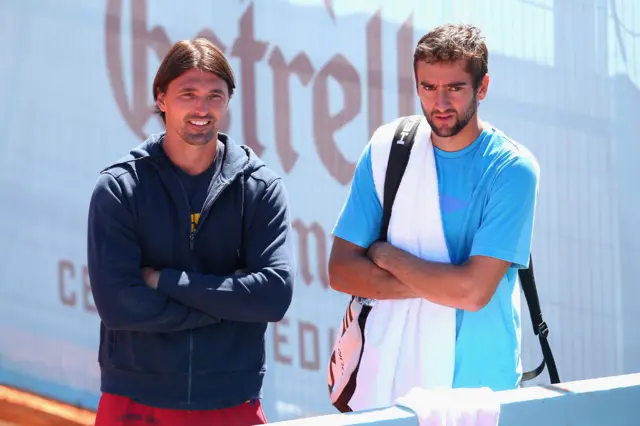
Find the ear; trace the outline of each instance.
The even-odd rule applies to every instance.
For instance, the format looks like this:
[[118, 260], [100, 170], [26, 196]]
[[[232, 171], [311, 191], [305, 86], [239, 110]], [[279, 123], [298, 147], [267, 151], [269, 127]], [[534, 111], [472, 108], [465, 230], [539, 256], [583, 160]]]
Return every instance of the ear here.
[[163, 93], [159, 93], [156, 102], [156, 104], [159, 110], [166, 113], [166, 107], [165, 98], [165, 94]]
[[490, 81], [490, 77], [487, 73], [483, 78], [480, 85], [478, 89], [477, 97], [478, 101], [483, 101], [487, 94]]

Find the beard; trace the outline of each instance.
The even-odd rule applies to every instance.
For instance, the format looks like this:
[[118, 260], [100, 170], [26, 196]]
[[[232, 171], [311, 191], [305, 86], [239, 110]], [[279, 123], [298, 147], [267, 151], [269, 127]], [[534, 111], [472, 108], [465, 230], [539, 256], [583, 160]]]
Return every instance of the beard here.
[[[190, 118], [185, 120], [185, 124], [180, 133], [181, 138], [188, 144], [194, 146], [202, 146], [209, 143], [215, 139], [217, 132], [217, 121], [214, 116], [202, 117], [204, 118], [196, 117]], [[191, 120], [206, 120], [211, 122], [201, 129], [196, 128], [188, 122]]]
[[[477, 95], [474, 93], [473, 97], [467, 107], [463, 110], [461, 114], [454, 110], [453, 109], [444, 111], [432, 111], [430, 115], [421, 104], [422, 109], [426, 119], [432, 130], [438, 137], [452, 137], [458, 134], [471, 120], [477, 111]], [[436, 126], [433, 117], [436, 114], [454, 114], [456, 120], [453, 126], [444, 125]]]

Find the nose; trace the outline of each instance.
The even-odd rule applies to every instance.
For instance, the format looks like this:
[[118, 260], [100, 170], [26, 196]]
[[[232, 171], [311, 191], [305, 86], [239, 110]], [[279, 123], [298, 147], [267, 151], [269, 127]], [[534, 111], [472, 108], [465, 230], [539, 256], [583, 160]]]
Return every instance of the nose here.
[[205, 97], [198, 97], [195, 102], [195, 105], [194, 112], [199, 115], [206, 115], [208, 112], [209, 107], [208, 104], [208, 99]]
[[446, 111], [451, 106], [448, 94], [448, 90], [440, 89], [436, 91], [436, 96], [435, 103], [434, 107], [439, 111]]

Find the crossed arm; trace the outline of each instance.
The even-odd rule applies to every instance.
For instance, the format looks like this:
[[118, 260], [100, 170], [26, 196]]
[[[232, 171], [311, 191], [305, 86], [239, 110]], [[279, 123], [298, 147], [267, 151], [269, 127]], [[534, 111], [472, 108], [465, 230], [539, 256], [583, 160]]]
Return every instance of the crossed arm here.
[[492, 298], [501, 280], [511, 266], [525, 267], [528, 263], [537, 193], [539, 170], [534, 158], [523, 156], [504, 163], [502, 169], [493, 182], [482, 216], [482, 221], [474, 236], [467, 260], [459, 265], [439, 263], [423, 260], [385, 242], [376, 241], [379, 235], [383, 211], [373, 181], [370, 157], [368, 146], [358, 162], [348, 197], [333, 232], [334, 240], [329, 263], [330, 284], [335, 290], [352, 295], [378, 299], [424, 298], [438, 304], [471, 311], [482, 309]]
[[[292, 301], [294, 276], [293, 249], [288, 205], [284, 185], [280, 178], [276, 178], [264, 190], [252, 205], [253, 213], [245, 234], [247, 240], [244, 246], [246, 265], [246, 271], [237, 271], [233, 274], [224, 276], [171, 269], [165, 269], [158, 272], [157, 291], [173, 299], [214, 316], [227, 320], [249, 322], [277, 322], [283, 318]], [[144, 271], [153, 275], [153, 271]]]
[[92, 291], [97, 310], [103, 323], [111, 329], [147, 332], [171, 332], [202, 327], [217, 323], [222, 319], [238, 321], [261, 322], [277, 321], [283, 316], [291, 303], [294, 272], [287, 202], [282, 182], [278, 179], [259, 196], [253, 221], [247, 233], [246, 256], [248, 272], [240, 271], [228, 276], [219, 276], [168, 269], [158, 271], [148, 268], [141, 269], [141, 252], [136, 238], [135, 223], [119, 181], [107, 172], [99, 177], [90, 201], [88, 231], [88, 266]]
[[127, 207], [126, 198], [118, 180], [107, 172], [100, 176], [93, 191], [89, 206], [87, 251], [88, 255], [88, 269], [93, 297], [99, 315], [103, 323], [110, 329], [131, 331], [164, 333], [198, 328], [218, 323], [219, 318], [189, 307], [151, 289], [146, 285], [141, 275], [141, 251], [137, 242], [133, 216]]
[[486, 256], [474, 256], [462, 265], [455, 265], [426, 261], [385, 242], [375, 242], [367, 250], [340, 238], [335, 237], [329, 264], [330, 282], [335, 290], [364, 297], [382, 300], [388, 299], [423, 298], [438, 304], [468, 311], [477, 311], [489, 302], [502, 278], [510, 266], [509, 262]]

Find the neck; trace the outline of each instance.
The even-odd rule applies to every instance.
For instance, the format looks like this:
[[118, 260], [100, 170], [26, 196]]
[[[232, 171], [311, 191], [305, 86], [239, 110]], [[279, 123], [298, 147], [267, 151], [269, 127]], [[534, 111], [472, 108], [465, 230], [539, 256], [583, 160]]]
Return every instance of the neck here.
[[474, 117], [460, 132], [453, 136], [449, 137], [442, 137], [438, 136], [433, 132], [431, 133], [432, 143], [436, 148], [446, 152], [453, 152], [462, 150], [473, 143], [487, 126], [484, 122], [480, 120], [477, 114]]
[[208, 169], [215, 159], [217, 151], [217, 131], [212, 141], [204, 145], [192, 145], [187, 143], [175, 132], [171, 132], [167, 131], [162, 143], [165, 152], [170, 161], [190, 175], [196, 175], [201, 173]]

